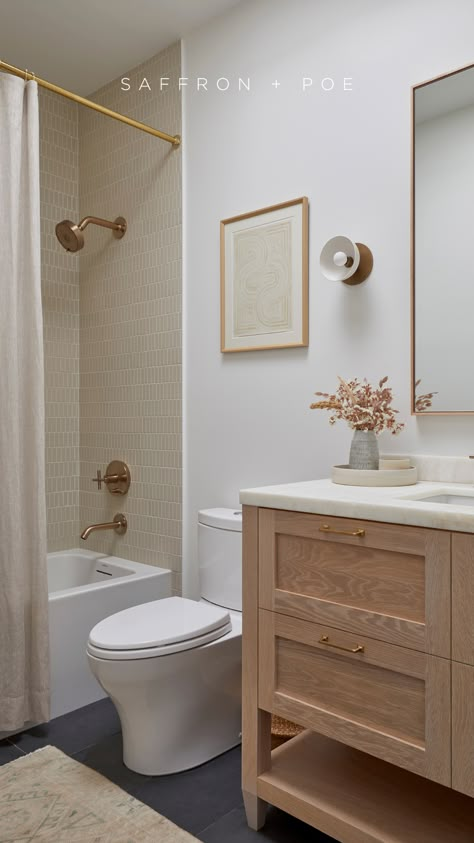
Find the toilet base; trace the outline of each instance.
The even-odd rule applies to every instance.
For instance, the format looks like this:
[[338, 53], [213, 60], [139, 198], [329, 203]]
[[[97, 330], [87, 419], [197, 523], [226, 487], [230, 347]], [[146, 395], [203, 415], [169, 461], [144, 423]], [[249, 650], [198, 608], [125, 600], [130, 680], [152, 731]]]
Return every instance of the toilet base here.
[[124, 764], [131, 770], [147, 776], [167, 775], [190, 769], [206, 762], [239, 744], [241, 729], [241, 635], [230, 634], [205, 646], [163, 657], [125, 661], [99, 659], [88, 653], [89, 664], [94, 674], [117, 708], [122, 727]]
[[128, 740], [123, 734], [123, 764], [132, 771], [147, 776], [164, 776], [178, 773], [195, 768], [238, 746], [241, 742], [241, 737], [228, 736], [228, 740], [216, 741], [211, 744], [207, 743], [205, 747], [201, 746], [197, 752], [176, 753], [175, 748], [167, 758], [162, 751], [162, 746], [149, 745], [146, 749], [142, 746], [137, 745], [136, 740]]

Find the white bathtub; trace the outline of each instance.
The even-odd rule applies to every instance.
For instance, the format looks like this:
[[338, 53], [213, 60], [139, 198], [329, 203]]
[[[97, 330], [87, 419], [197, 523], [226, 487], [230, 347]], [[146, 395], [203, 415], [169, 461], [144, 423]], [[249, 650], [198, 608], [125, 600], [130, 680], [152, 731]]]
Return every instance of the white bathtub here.
[[125, 608], [163, 598], [171, 595], [171, 572], [166, 569], [133, 562], [116, 557], [84, 550], [74, 549], [48, 554], [49, 621], [51, 658], [51, 718], [55, 717], [104, 697], [104, 693], [90, 671], [86, 656], [86, 646], [90, 630], [100, 620]]

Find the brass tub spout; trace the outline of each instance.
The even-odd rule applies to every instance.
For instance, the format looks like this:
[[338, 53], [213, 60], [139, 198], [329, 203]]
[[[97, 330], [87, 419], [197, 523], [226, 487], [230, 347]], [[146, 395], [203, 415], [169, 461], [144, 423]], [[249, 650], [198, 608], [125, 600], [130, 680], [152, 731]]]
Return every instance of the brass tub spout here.
[[128, 524], [125, 515], [120, 513], [115, 515], [112, 522], [107, 522], [91, 525], [85, 528], [80, 537], [82, 540], [86, 540], [92, 532], [103, 530], [114, 530], [117, 534], [122, 535], [126, 533]]

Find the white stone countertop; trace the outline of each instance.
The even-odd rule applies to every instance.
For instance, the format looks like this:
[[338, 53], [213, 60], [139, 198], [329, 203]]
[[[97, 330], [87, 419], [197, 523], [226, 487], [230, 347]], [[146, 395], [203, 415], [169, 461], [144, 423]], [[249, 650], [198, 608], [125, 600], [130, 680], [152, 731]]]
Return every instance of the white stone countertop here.
[[[329, 479], [310, 481], [240, 490], [240, 502], [246, 505], [368, 520], [470, 533], [474, 533], [474, 483], [432, 482], [422, 481], [410, 486], [380, 487], [347, 486], [335, 484]], [[420, 501], [415, 498], [441, 494], [465, 495], [472, 498], [473, 506]]]

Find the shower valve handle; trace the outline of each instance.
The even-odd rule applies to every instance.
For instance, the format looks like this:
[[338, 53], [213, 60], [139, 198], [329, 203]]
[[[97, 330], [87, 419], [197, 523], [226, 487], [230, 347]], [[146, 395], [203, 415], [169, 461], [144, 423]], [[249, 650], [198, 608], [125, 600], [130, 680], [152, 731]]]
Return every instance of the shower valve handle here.
[[98, 490], [101, 490], [102, 484], [103, 481], [104, 483], [104, 479], [102, 476], [101, 471], [99, 468], [97, 471], [97, 476], [94, 478], [92, 478], [92, 482], [97, 482], [98, 486]]
[[91, 480], [97, 483], [98, 490], [101, 490], [103, 483], [112, 495], [125, 495], [128, 491], [131, 482], [130, 471], [126, 463], [120, 460], [114, 460], [109, 463], [103, 476], [100, 469], [97, 470], [97, 476]]

